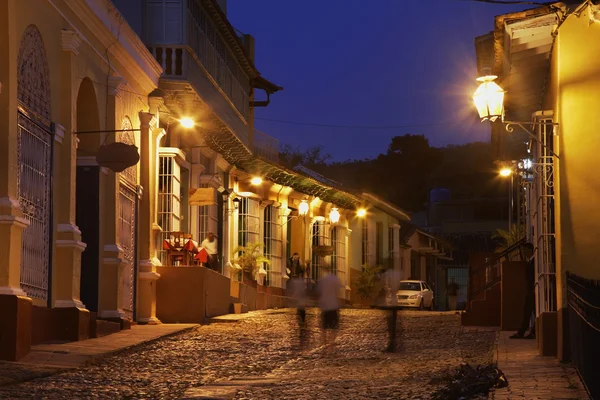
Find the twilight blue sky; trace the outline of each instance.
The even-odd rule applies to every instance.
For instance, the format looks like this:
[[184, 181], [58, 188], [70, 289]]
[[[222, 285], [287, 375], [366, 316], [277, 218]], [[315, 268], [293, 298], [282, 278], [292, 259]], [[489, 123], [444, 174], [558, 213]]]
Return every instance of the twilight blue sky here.
[[[236, 28], [255, 37], [255, 62], [263, 76], [286, 89], [270, 97], [272, 101], [268, 107], [256, 109], [256, 128], [278, 138], [280, 142], [303, 147], [321, 145], [337, 160], [370, 158], [386, 151], [391, 137], [408, 133], [425, 135], [434, 146], [489, 140], [489, 128], [477, 120], [470, 98], [476, 87], [474, 37], [493, 30], [493, 16], [526, 8], [521, 6], [499, 5], [455, 0], [228, 0], [228, 17]], [[390, 129], [333, 128], [293, 125], [257, 119], [264, 118], [309, 123], [351, 126], [385, 126], [430, 125]]]

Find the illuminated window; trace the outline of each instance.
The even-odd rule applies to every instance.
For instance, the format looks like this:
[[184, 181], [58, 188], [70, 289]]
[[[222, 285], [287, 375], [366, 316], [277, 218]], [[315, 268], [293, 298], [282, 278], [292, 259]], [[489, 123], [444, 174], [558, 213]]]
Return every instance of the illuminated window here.
[[239, 205], [238, 220], [238, 246], [245, 246], [251, 243], [259, 243], [259, 229], [260, 225], [259, 210], [259, 204], [257, 200], [250, 198], [242, 197]]
[[[158, 183], [158, 223], [162, 229], [161, 236], [161, 244], [157, 249], [162, 249], [162, 240], [170, 240], [172, 232], [177, 232], [181, 231], [181, 169], [176, 160], [174, 155], [160, 155], [159, 160]], [[166, 251], [160, 250], [159, 257], [162, 264], [166, 266]]]
[[[329, 224], [327, 224], [323, 221], [314, 221], [312, 232], [312, 246], [326, 246], [330, 245], [330, 236], [329, 238], [330, 229]], [[320, 255], [313, 251], [312, 253], [311, 278], [316, 282], [320, 278], [326, 274], [329, 267], [327, 256]]]
[[265, 285], [281, 287], [282, 285], [282, 272], [283, 268], [282, 257], [282, 228], [280, 219], [278, 217], [278, 208], [270, 205], [264, 209], [264, 255], [272, 262], [264, 267], [267, 271], [267, 275], [265, 278]]
[[337, 226], [331, 230], [331, 241], [334, 248], [331, 261], [332, 269], [332, 273], [339, 276], [341, 281], [344, 283], [345, 281], [346, 265], [346, 232], [345, 228]]

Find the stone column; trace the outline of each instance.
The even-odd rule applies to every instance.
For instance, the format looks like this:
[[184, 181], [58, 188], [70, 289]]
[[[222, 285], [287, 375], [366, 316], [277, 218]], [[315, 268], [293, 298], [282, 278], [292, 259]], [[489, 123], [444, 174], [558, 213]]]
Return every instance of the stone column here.
[[[66, 126], [55, 125], [55, 163], [57, 170], [54, 175], [55, 195], [55, 213], [58, 223], [55, 238], [55, 251], [53, 260], [52, 279], [52, 294], [54, 307], [61, 308], [76, 308], [88, 314], [80, 299], [81, 254], [87, 246], [81, 241], [81, 232], [75, 224], [76, 178], [76, 159], [77, 137], [71, 133], [75, 130], [76, 109], [72, 106], [78, 101], [70, 85], [62, 85], [60, 95], [63, 105], [61, 109], [61, 120], [65, 122]], [[63, 82], [72, 82], [77, 80], [75, 75], [77, 59], [81, 39], [76, 32], [69, 30], [62, 30], [61, 44], [63, 52], [61, 56], [61, 73]], [[73, 312], [73, 317], [78, 317], [78, 312]]]
[[16, 0], [0, 1], [0, 74], [2, 81], [0, 100], [0, 244], [0, 314], [0, 360], [18, 360], [27, 354], [30, 350], [32, 322], [31, 324], [32, 301], [20, 287], [22, 233], [29, 223], [23, 216], [18, 199], [17, 179], [18, 175], [17, 144], [17, 62], [20, 36], [17, 31], [13, 16], [16, 8]]
[[[101, 222], [101, 229], [104, 233], [101, 241], [102, 245], [102, 255], [99, 278], [99, 299], [98, 314], [100, 318], [113, 320], [120, 322], [128, 318], [122, 307], [122, 275], [126, 262], [123, 250], [119, 245], [117, 224], [118, 214], [118, 175], [112, 171], [107, 171], [106, 175], [101, 175], [101, 195], [104, 200], [101, 204], [101, 213], [106, 216]], [[116, 122], [116, 116], [115, 112], [120, 92], [125, 86], [125, 80], [118, 76], [109, 77], [107, 106], [106, 111], [108, 117], [105, 129], [108, 131], [122, 128]], [[110, 133], [111, 142], [115, 141], [116, 135]]]
[[137, 319], [139, 323], [157, 324], [161, 322], [156, 318], [156, 282], [160, 275], [156, 271], [156, 267], [161, 264], [156, 257], [155, 241], [156, 223], [155, 200], [157, 185], [155, 181], [157, 177], [156, 171], [158, 154], [156, 145], [158, 137], [154, 133], [158, 128], [151, 129], [151, 123], [154, 115], [146, 112], [140, 112], [140, 177], [143, 190], [139, 205], [139, 258], [138, 305]]

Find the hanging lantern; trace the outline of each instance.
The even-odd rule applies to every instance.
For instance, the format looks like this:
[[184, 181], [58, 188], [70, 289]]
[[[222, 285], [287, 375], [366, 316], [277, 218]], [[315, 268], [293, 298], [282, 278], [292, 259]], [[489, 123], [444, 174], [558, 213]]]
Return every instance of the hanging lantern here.
[[488, 120], [492, 122], [503, 116], [503, 112], [504, 90], [493, 81], [498, 77], [493, 75], [488, 75], [476, 79], [481, 83], [473, 95], [474, 102], [480, 117], [482, 121]]
[[98, 150], [96, 158], [98, 165], [105, 167], [115, 172], [121, 172], [130, 167], [137, 164], [140, 159], [138, 148], [134, 145], [119, 142], [115, 142], [110, 144], [101, 146]]

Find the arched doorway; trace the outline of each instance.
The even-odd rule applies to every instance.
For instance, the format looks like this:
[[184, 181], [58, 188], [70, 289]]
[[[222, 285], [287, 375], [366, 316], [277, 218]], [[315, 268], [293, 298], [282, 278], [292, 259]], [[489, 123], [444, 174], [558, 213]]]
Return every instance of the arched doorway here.
[[[122, 249], [125, 261], [125, 265], [122, 272], [121, 297], [121, 307], [127, 318], [133, 319], [133, 314], [135, 305], [134, 294], [135, 271], [137, 266], [136, 259], [137, 211], [137, 185], [138, 181], [137, 164], [126, 169], [122, 172], [118, 174], [119, 188], [117, 208], [118, 221], [117, 230], [118, 245]], [[122, 121], [120, 129], [129, 131], [117, 133], [117, 141], [132, 145], [136, 145], [135, 136], [132, 124], [129, 117], [125, 116]]]
[[51, 194], [52, 180], [52, 157], [53, 135], [51, 127], [51, 103], [49, 70], [43, 40], [37, 27], [31, 25], [26, 28], [20, 44], [17, 69], [18, 85], [18, 135], [17, 139], [18, 175], [18, 190], [19, 202], [23, 210], [24, 216], [29, 222], [29, 226], [23, 231], [21, 262], [21, 287], [32, 299], [49, 300], [51, 231], [52, 198]]
[[[82, 253], [80, 286], [81, 290], [80, 297], [87, 309], [93, 312], [98, 312], [99, 270], [100, 252], [100, 168], [95, 161], [95, 154], [101, 143], [101, 136], [96, 134], [78, 136], [76, 186], [76, 224], [82, 233], [82, 241], [87, 244], [86, 250]], [[79, 88], [76, 106], [76, 131], [100, 131], [99, 116], [99, 111], [94, 84], [89, 78], [84, 78]]]

